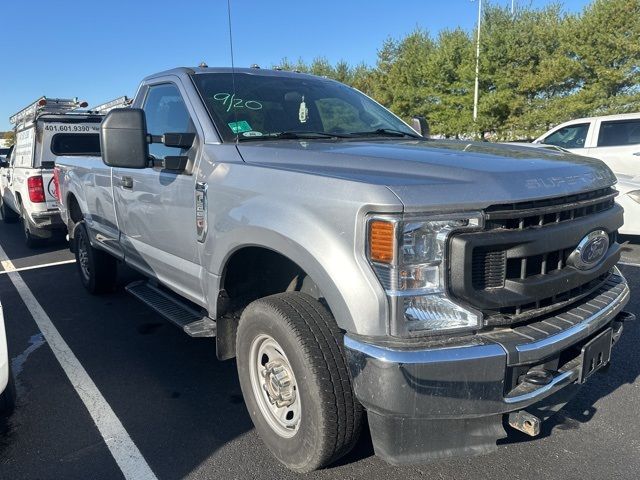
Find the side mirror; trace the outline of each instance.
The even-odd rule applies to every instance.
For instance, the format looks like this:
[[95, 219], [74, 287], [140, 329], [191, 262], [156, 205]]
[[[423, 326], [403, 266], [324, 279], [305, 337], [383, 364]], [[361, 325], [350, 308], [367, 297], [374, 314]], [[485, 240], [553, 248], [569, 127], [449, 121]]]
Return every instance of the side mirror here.
[[430, 130], [429, 125], [425, 117], [421, 116], [417, 116], [412, 118], [412, 125], [411, 123], [412, 128], [426, 138], [429, 138], [430, 134]]
[[142, 169], [147, 167], [149, 158], [147, 133], [145, 115], [142, 109], [126, 108], [118, 108], [110, 111], [102, 121], [100, 135], [100, 140], [103, 162], [107, 165], [113, 167]]

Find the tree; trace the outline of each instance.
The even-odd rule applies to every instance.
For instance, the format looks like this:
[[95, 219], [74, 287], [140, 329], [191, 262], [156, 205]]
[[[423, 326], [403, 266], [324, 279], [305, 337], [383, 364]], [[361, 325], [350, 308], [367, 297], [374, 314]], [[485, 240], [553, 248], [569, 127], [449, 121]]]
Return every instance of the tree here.
[[504, 4], [487, 4], [482, 22], [479, 114], [477, 122], [472, 120], [475, 67], [475, 33], [460, 29], [446, 30], [433, 37], [426, 30], [417, 29], [400, 39], [389, 38], [382, 43], [374, 68], [363, 64], [351, 66], [343, 60], [333, 65], [324, 57], [315, 58], [309, 66], [300, 58], [295, 64], [283, 58], [281, 68], [326, 76], [354, 86], [407, 120], [414, 115], [424, 115], [429, 119], [432, 133], [450, 137], [466, 137], [490, 131], [497, 140], [534, 138], [554, 125], [573, 118], [603, 114], [640, 111], [640, 0], [594, 0], [582, 13], [568, 15], [558, 3], [541, 8], [521, 7], [514, 16]]
[[7, 141], [7, 143], [11, 145], [15, 143], [15, 133], [12, 129], [11, 131], [7, 131], [2, 133], [2, 136], [3, 140]]

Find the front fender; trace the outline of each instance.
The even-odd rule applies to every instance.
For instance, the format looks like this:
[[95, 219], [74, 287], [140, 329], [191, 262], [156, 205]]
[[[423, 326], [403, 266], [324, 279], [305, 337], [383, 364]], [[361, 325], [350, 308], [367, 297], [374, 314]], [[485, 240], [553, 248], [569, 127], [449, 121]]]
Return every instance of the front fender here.
[[[217, 218], [207, 241], [205, 252], [211, 252], [207, 261], [208, 269], [217, 285], [210, 285], [209, 292], [217, 291], [226, 265], [232, 254], [244, 247], [255, 246], [270, 249], [283, 255], [294, 262], [307, 273], [321, 290], [339, 326], [346, 331], [364, 335], [380, 335], [387, 332], [387, 304], [384, 292], [364, 258], [364, 221], [360, 219], [369, 208], [363, 207], [361, 211], [329, 213], [330, 205], [319, 213], [296, 203], [278, 201], [268, 197], [256, 196]], [[363, 225], [362, 231], [356, 226]]]

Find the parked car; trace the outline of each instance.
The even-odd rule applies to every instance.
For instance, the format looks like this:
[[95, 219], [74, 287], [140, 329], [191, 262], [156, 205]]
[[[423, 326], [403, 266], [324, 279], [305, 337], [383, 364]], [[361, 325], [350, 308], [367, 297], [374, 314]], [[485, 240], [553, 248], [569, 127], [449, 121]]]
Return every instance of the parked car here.
[[14, 380], [11, 372], [10, 363], [8, 352], [3, 312], [2, 306], [0, 303], [0, 416], [6, 416], [10, 414], [15, 406], [16, 394]]
[[[624, 209], [624, 224], [619, 230], [619, 234], [634, 235], [640, 235], [640, 175], [634, 177], [629, 175], [621, 174], [616, 175], [618, 180], [616, 188], [620, 193], [615, 199]], [[510, 142], [509, 145], [536, 148], [542, 148], [548, 150], [562, 152], [570, 152], [567, 149], [554, 145], [549, 144], [517, 142]]]
[[4, 222], [9, 223], [21, 219], [26, 243], [29, 247], [37, 246], [53, 236], [55, 231], [62, 231], [65, 227], [61, 220], [53, 189], [53, 168], [56, 158], [61, 155], [81, 155], [99, 153], [99, 125], [102, 115], [73, 112], [79, 108], [87, 105], [74, 99], [54, 99], [42, 97], [10, 118], [16, 133], [16, 144], [8, 162], [0, 163], [0, 209]]
[[597, 158], [603, 161], [616, 173], [635, 175], [640, 174], [640, 113], [634, 113], [576, 119], [559, 125], [536, 139], [533, 143], [556, 145], [577, 154]]
[[640, 174], [634, 177], [629, 175], [617, 174], [618, 182], [616, 187], [620, 194], [616, 200], [624, 209], [624, 226], [618, 231], [622, 234], [631, 235], [640, 235]]
[[130, 109], [113, 109], [101, 123], [101, 157], [60, 157], [55, 168], [56, 190], [83, 286], [92, 293], [114, 289], [118, 261], [135, 268], [149, 278], [129, 285], [126, 290], [194, 337], [215, 337], [218, 359], [235, 358], [246, 407], [263, 442], [284, 465], [301, 472], [325, 466], [348, 452], [358, 437], [365, 407], [376, 454], [393, 463], [415, 463], [449, 456], [485, 453], [496, 449], [506, 424], [535, 437], [543, 421], [565, 404], [591, 375], [609, 363], [611, 350], [632, 315], [623, 311], [630, 295], [627, 283], [615, 266], [621, 256], [616, 234], [622, 223], [622, 208], [614, 202], [615, 176], [602, 162], [561, 152], [486, 143], [427, 140], [385, 108], [356, 90], [329, 79], [290, 72], [251, 69], [179, 68], [145, 78]]
[[6, 160], [9, 155], [11, 151], [11, 147], [7, 147], [9, 148], [0, 148], [0, 161], [6, 161]]

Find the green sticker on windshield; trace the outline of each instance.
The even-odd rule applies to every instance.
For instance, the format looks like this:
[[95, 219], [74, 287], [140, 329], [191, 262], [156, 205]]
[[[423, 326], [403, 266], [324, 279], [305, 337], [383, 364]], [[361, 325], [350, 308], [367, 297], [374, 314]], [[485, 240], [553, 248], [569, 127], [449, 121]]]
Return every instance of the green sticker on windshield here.
[[252, 129], [248, 122], [243, 120], [244, 121], [233, 122], [229, 122], [228, 125], [231, 130], [235, 134], [251, 131], [252, 131]]

